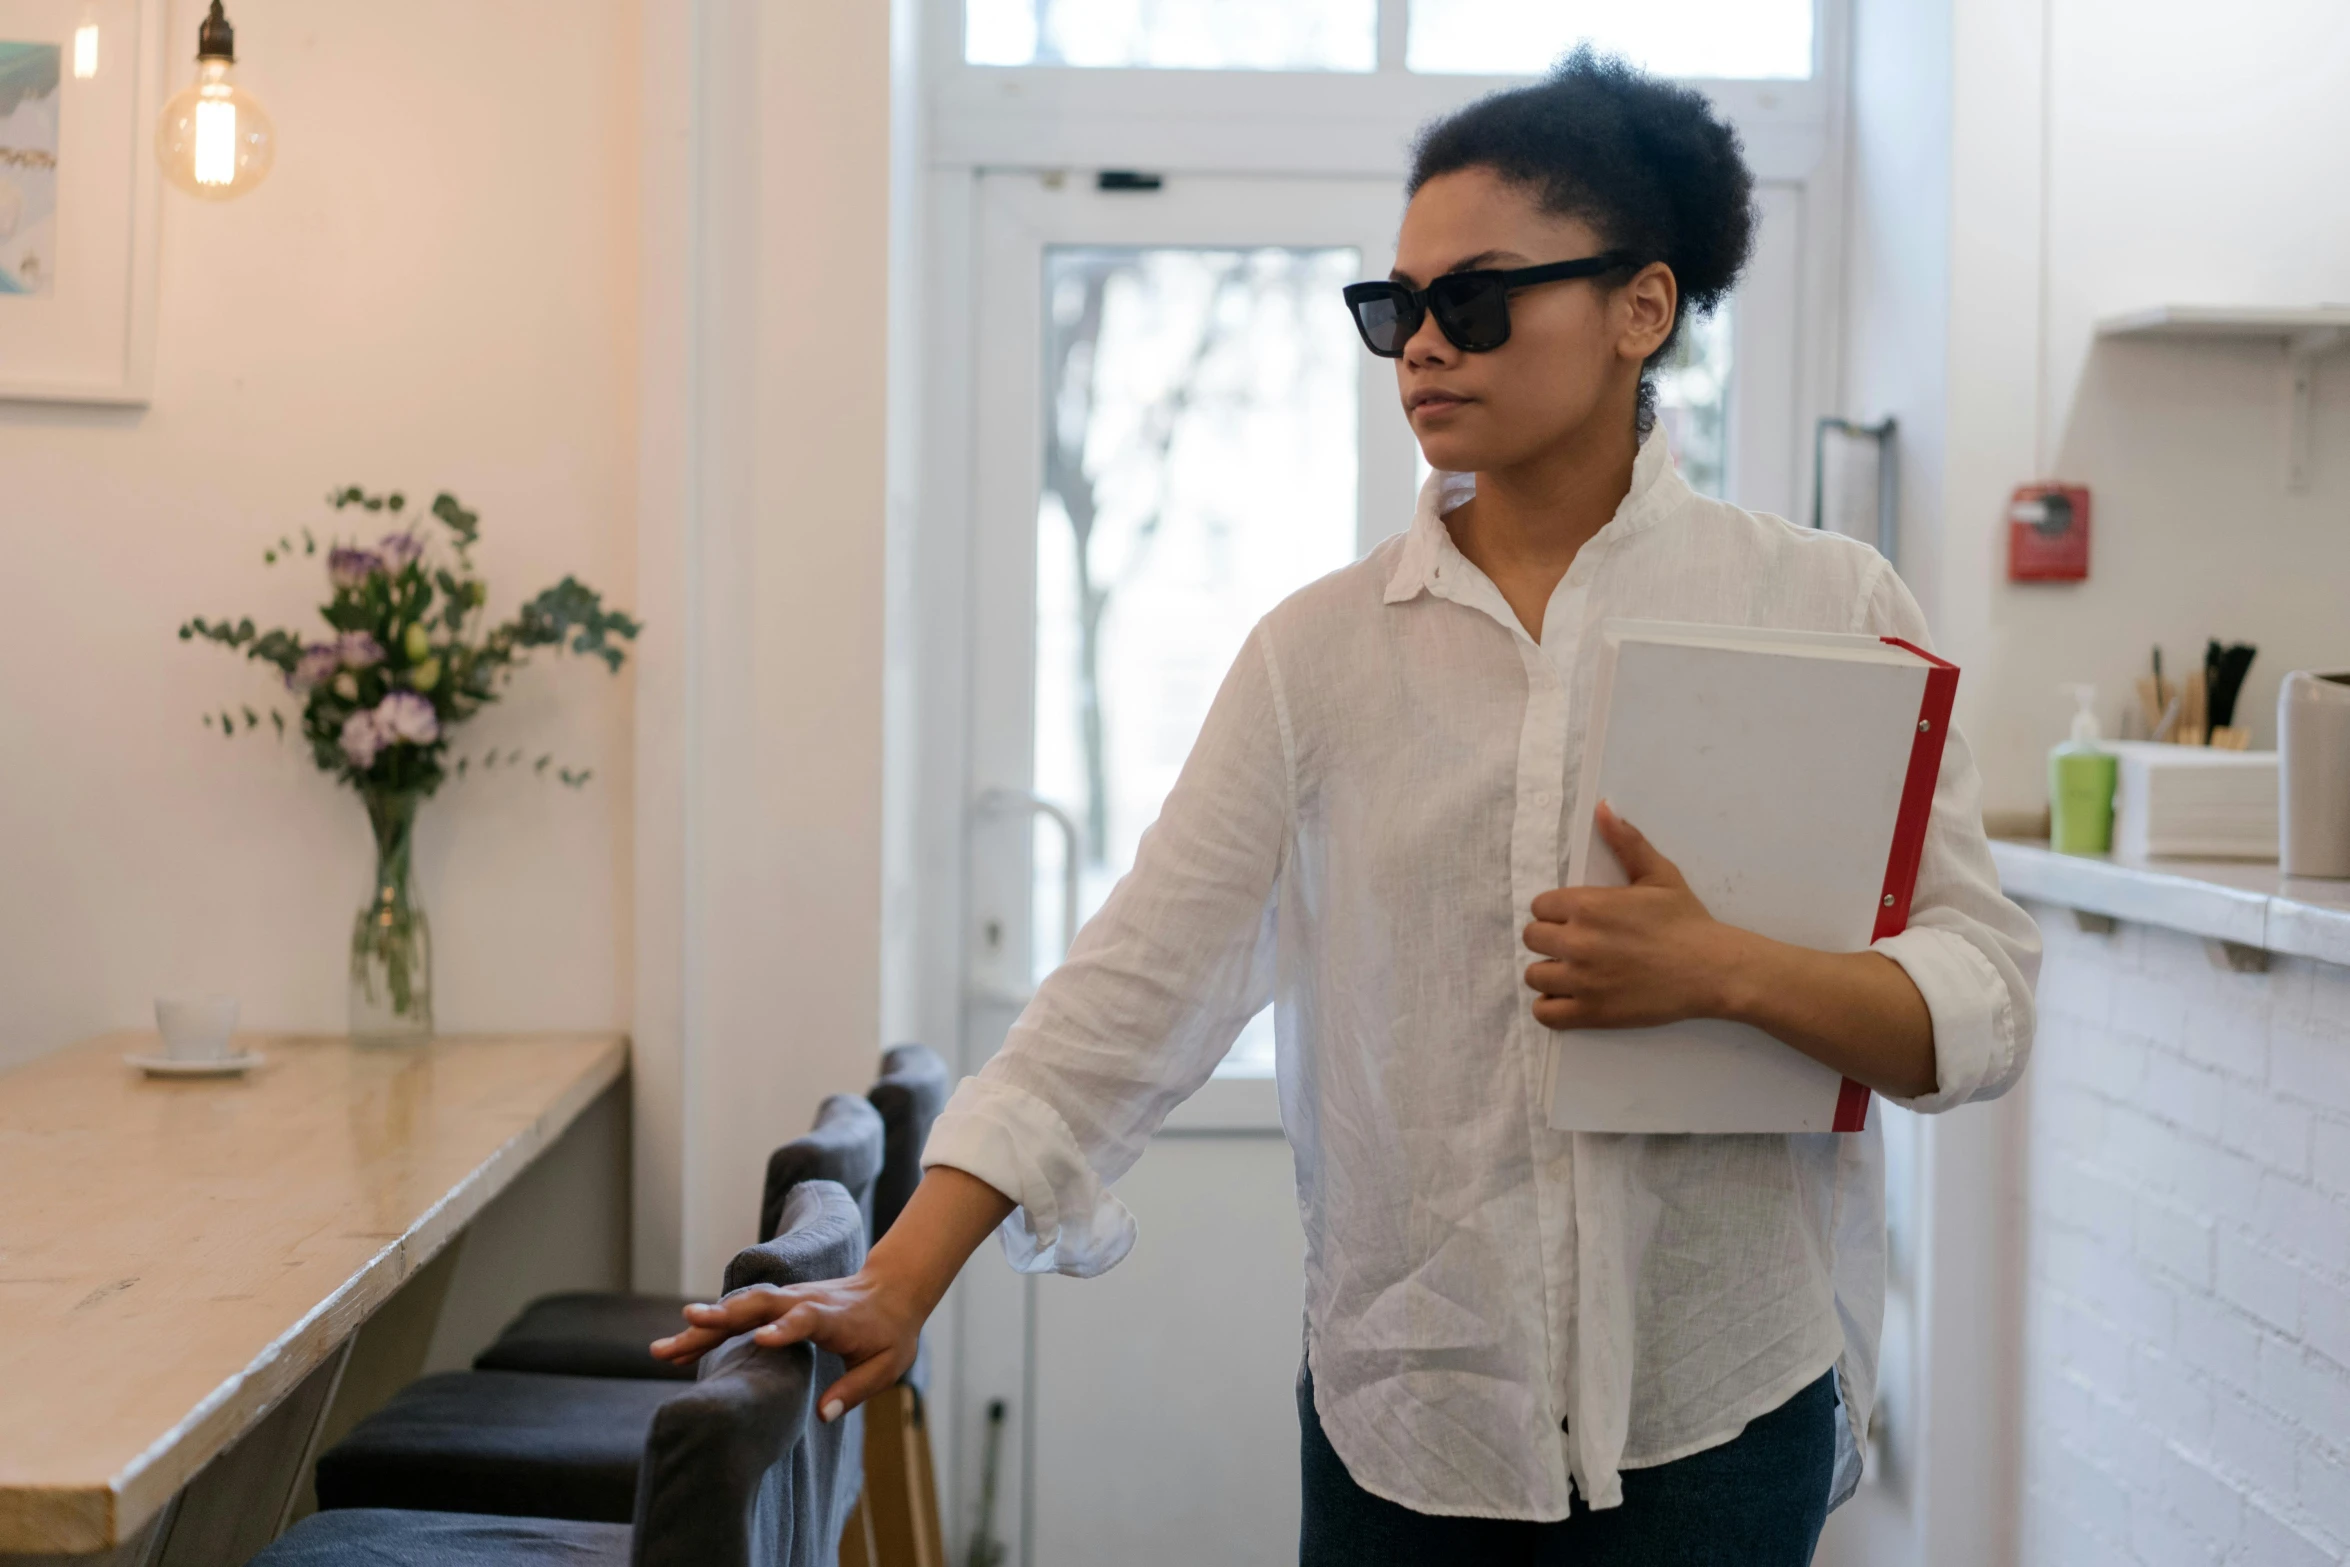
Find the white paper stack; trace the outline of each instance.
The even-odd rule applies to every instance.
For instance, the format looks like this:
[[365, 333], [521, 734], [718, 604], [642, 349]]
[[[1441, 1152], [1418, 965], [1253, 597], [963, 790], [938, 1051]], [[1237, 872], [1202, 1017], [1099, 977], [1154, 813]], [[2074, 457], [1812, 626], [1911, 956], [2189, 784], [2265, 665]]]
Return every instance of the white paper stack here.
[[2141, 741], [2108, 742], [2118, 761], [2112, 849], [2118, 858], [2194, 857], [2276, 860], [2279, 840], [2279, 775], [2277, 754]]

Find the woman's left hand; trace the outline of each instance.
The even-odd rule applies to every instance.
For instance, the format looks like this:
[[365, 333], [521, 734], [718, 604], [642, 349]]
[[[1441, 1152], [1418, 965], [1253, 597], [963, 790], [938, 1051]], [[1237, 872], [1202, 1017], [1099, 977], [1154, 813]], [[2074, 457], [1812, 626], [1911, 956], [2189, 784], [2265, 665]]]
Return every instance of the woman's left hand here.
[[1523, 944], [1543, 958], [1525, 969], [1526, 983], [1539, 994], [1532, 1007], [1535, 1020], [1553, 1029], [1649, 1027], [1697, 1017], [1729, 1015], [1733, 973], [1747, 934], [1712, 918], [1675, 866], [1603, 800], [1596, 808], [1596, 829], [1627, 872], [1631, 885], [1620, 888], [1582, 887], [1553, 889], [1535, 897]]

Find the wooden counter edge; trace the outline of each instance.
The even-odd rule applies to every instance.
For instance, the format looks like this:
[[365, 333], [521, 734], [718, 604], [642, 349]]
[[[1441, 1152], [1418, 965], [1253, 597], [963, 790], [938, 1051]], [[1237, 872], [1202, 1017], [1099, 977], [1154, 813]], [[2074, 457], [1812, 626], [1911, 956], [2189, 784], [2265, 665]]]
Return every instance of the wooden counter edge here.
[[566, 1131], [627, 1069], [630, 1045], [626, 1034], [614, 1033], [590, 1067], [538, 1119], [509, 1138], [405, 1233], [376, 1252], [344, 1285], [322, 1301], [103, 1486], [0, 1487], [0, 1554], [91, 1553], [112, 1549], [131, 1537], [208, 1463], [264, 1418], [405, 1282]]

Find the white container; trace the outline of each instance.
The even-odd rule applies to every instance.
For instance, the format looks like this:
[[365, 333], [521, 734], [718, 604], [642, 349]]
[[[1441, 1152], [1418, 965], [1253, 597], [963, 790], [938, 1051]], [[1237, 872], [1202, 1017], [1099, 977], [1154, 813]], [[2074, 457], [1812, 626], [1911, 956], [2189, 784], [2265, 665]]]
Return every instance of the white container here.
[[2321, 673], [2294, 670], [2283, 679], [2278, 700], [2280, 779], [2281, 871], [2290, 876], [2350, 878], [2350, 672]]
[[2118, 760], [2112, 852], [2124, 861], [2170, 857], [2275, 860], [2278, 854], [2278, 754], [2137, 741], [2109, 743]]

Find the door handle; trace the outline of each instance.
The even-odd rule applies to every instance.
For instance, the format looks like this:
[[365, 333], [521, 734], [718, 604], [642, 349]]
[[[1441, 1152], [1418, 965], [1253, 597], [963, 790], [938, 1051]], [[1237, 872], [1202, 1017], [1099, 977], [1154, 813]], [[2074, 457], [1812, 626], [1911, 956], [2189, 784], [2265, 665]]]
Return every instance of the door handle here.
[[[1081, 832], [1070, 811], [1027, 789], [993, 788], [983, 791], [974, 801], [974, 816], [1013, 814], [1047, 819], [1057, 828], [1063, 844], [1063, 863], [1061, 956], [1064, 961], [1074, 942], [1079, 923], [1080, 870], [1079, 863]], [[970, 988], [974, 998], [1010, 1006], [1024, 1006], [1033, 994], [1032, 987], [1013, 986], [997, 980], [974, 981]]]

